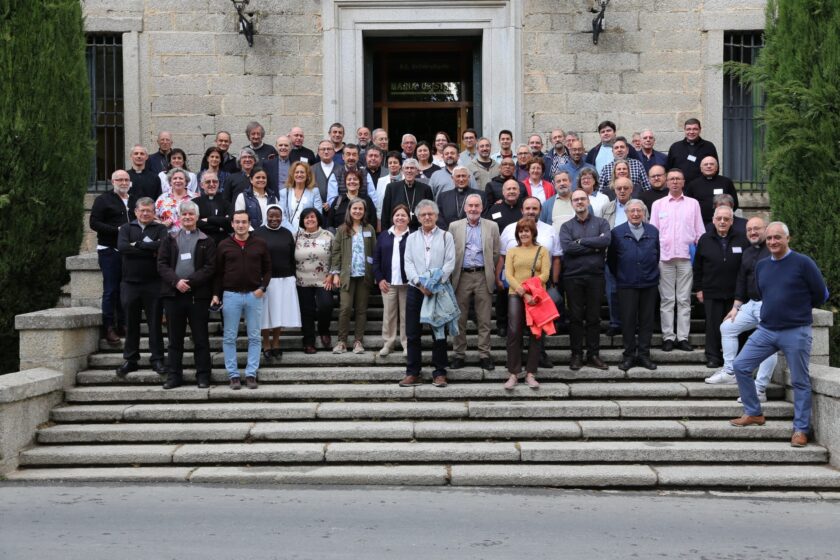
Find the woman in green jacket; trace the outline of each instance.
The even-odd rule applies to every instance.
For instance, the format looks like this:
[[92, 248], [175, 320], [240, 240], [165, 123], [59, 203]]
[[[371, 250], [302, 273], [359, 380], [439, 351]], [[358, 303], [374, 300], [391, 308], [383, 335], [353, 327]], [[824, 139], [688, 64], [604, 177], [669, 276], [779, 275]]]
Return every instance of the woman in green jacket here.
[[355, 336], [352, 351], [357, 354], [364, 353], [363, 339], [366, 323], [366, 316], [369, 292], [374, 283], [372, 266], [376, 239], [375, 229], [366, 220], [367, 203], [362, 199], [355, 199], [349, 204], [344, 223], [337, 230], [332, 248], [330, 272], [333, 276], [333, 286], [340, 286], [340, 305], [338, 329], [338, 341], [332, 352], [338, 355], [347, 351], [347, 339], [351, 314], [355, 308]]

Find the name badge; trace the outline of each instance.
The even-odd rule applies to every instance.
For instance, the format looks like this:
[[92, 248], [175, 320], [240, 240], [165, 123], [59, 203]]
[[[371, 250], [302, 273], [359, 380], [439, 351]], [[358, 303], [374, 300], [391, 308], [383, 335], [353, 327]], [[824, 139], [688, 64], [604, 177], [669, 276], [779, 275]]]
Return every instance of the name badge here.
[[373, 234], [369, 231], [364, 231], [363, 233], [363, 237], [369, 238]]
[[667, 212], [660, 212], [659, 214], [659, 218], [662, 219], [667, 218], [668, 214]]
[[692, 155], [688, 155], [687, 157], [688, 161], [692, 162], [696, 162], [697, 160], [696, 156]]
[[714, 189], [713, 192], [714, 195], [719, 195], [724, 193], [723, 189], [719, 188], [718, 189]]
[[742, 252], [742, 247], [737, 246], [733, 246], [732, 249], [732, 253], [735, 254], [741, 254]]
[[191, 253], [181, 253], [180, 256], [180, 260], [182, 261], [191, 260]]
[[146, 243], [152, 243], [153, 241], [152, 239], [147, 236], [145, 236], [142, 241]]
[[373, 258], [371, 257], [366, 257], [366, 260], [368, 264], [373, 264]]
[[502, 213], [500, 212], [496, 212], [491, 215], [491, 218], [495, 220], [498, 219], [499, 219], [502, 217]]
[[304, 163], [308, 163], [308, 158], [306, 157], [302, 157], [298, 160]]

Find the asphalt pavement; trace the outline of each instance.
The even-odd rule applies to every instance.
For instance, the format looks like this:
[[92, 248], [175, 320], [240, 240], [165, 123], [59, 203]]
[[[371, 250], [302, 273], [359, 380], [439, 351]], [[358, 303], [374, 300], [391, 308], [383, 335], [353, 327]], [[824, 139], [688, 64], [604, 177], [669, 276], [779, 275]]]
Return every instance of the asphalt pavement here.
[[617, 558], [754, 559], [840, 559], [840, 495], [809, 493], [772, 497], [762, 494], [713, 495], [706, 493], [598, 492], [543, 489], [426, 488], [169, 485], [118, 485], [52, 486], [0, 483], [0, 560], [249, 559], [514, 559]]

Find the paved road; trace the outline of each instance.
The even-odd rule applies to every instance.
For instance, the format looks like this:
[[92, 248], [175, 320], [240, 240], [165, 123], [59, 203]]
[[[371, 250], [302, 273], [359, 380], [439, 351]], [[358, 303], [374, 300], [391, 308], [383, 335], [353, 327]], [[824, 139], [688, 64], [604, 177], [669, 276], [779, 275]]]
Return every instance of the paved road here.
[[342, 487], [229, 487], [193, 485], [26, 486], [0, 483], [0, 558], [14, 560], [249, 559], [493, 559], [630, 558], [837, 559], [840, 552], [840, 500], [793, 499], [589, 492], [531, 489], [490, 489]]

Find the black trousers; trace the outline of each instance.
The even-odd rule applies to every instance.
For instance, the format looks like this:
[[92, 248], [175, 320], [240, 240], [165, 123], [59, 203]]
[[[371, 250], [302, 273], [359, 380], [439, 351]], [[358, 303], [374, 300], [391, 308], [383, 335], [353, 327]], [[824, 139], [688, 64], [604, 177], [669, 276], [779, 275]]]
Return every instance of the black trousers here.
[[581, 277], [564, 278], [564, 284], [567, 296], [567, 303], [569, 310], [569, 328], [571, 351], [572, 355], [582, 356], [584, 337], [586, 341], [587, 355], [591, 357], [599, 355], [600, 333], [600, 312], [601, 304], [605, 291], [605, 280], [603, 275]]
[[302, 287], [297, 287], [301, 318], [304, 346], [314, 346], [316, 335], [316, 321], [317, 323], [317, 334], [321, 336], [330, 336], [330, 323], [334, 305], [333, 294], [322, 287]]
[[[525, 326], [525, 314], [524, 301], [519, 295], [508, 295], [508, 302], [507, 362], [508, 373], [519, 374], [522, 368], [522, 355], [523, 333]], [[526, 373], [537, 373], [541, 351], [545, 353], [544, 346], [545, 335], [538, 339], [530, 334], [526, 365]]]
[[625, 358], [650, 357], [650, 349], [655, 317], [657, 309], [658, 285], [645, 288], [618, 288], [617, 292], [624, 348], [623, 354]]
[[496, 324], [497, 328], [502, 327], [507, 328], [508, 322], [508, 288], [499, 289], [498, 286], [495, 293], [496, 301], [495, 307], [496, 315]]
[[164, 360], [161, 320], [160, 282], [156, 281], [147, 283], [136, 283], [122, 282], [120, 294], [126, 321], [126, 333], [123, 356], [126, 361], [138, 363], [140, 356], [139, 350], [140, 332], [140, 325], [143, 311], [145, 311], [149, 334], [150, 361]]
[[211, 370], [211, 363], [208, 328], [210, 299], [206, 298], [195, 298], [189, 294], [179, 294], [175, 296], [163, 298], [163, 305], [167, 315], [168, 337], [168, 361], [167, 365], [169, 372], [179, 378], [183, 377], [183, 356], [187, 322], [189, 322], [194, 349], [193, 349], [197, 379], [209, 381]]
[[[419, 289], [413, 286], [409, 286], [406, 298], [406, 319], [407, 357], [406, 375], [419, 376], [421, 371], [422, 363], [421, 343], [422, 327], [420, 320], [421, 307], [425, 296]], [[433, 376], [445, 375], [448, 365], [447, 345], [446, 338], [436, 339], [432, 331], [433, 345], [432, 354]]]
[[711, 360], [723, 363], [722, 344], [720, 330], [720, 326], [724, 318], [733, 305], [733, 299], [718, 299], [704, 298], [705, 324], [705, 356], [707, 360]]

